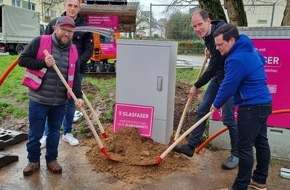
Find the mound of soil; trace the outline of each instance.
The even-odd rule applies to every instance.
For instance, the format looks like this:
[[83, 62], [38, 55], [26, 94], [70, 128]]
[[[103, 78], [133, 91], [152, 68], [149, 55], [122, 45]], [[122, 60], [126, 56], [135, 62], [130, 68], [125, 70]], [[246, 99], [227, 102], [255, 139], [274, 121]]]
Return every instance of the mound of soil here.
[[134, 128], [125, 128], [113, 133], [112, 130], [112, 125], [105, 125], [106, 131], [109, 137], [107, 140], [102, 140], [105, 148], [111, 159], [107, 159], [105, 155], [101, 152], [95, 140], [90, 139], [84, 143], [91, 148], [86, 152], [86, 155], [96, 172], [107, 172], [111, 175], [117, 178], [130, 183], [136, 181], [143, 179], [161, 175], [167, 175], [178, 169], [189, 167], [190, 163], [187, 157], [171, 152], [166, 156], [162, 162], [158, 165], [156, 161], [157, 157], [161, 155], [168, 147], [168, 146], [155, 142], [151, 139], [142, 137], [139, 134], [138, 129]]
[[[189, 162], [187, 157], [180, 154], [177, 154], [172, 151], [167, 155], [162, 162], [158, 165], [156, 160], [169, 146], [155, 142], [151, 139], [142, 137], [139, 134], [138, 129], [134, 128], [125, 128], [113, 133], [112, 130], [112, 124], [105, 124], [106, 132], [109, 136], [108, 140], [102, 140], [105, 148], [111, 159], [107, 159], [98, 146], [95, 139], [88, 140], [85, 144], [90, 147], [86, 154], [95, 171], [100, 172], [107, 172], [111, 175], [121, 180], [128, 182], [133, 182], [137, 180], [146, 179], [154, 176], [167, 175], [179, 169], [192, 167], [192, 163]], [[174, 120], [174, 132], [177, 128], [183, 111], [188, 98], [188, 93], [191, 85], [183, 83], [177, 83], [176, 88]], [[188, 112], [181, 129], [181, 134], [187, 129], [193, 125], [195, 121], [196, 110], [200, 100], [201, 94], [199, 94], [188, 108]], [[117, 163], [113, 160], [119, 161]], [[173, 133], [172, 137], [174, 137]]]

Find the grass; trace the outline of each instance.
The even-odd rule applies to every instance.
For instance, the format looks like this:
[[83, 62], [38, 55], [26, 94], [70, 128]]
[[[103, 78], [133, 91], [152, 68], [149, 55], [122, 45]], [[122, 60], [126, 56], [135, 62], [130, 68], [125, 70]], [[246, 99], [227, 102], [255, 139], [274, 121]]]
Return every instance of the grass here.
[[[1, 86], [0, 95], [0, 124], [5, 119], [9, 117], [15, 118], [19, 118], [28, 117], [28, 94], [27, 96], [28, 89], [21, 84], [24, 74], [26, 68], [16, 66], [8, 76]], [[100, 119], [103, 122], [111, 122], [113, 119], [113, 113], [115, 100], [116, 78], [99, 78], [85, 77], [84, 82], [88, 83], [94, 86], [99, 90], [95, 93], [90, 93], [86, 94], [87, 98], [91, 101], [95, 99], [95, 102], [99, 102], [107, 107], [107, 111], [104, 113]], [[195, 77], [198, 73], [198, 69], [177, 69], [176, 76], [176, 81], [181, 82], [193, 84]], [[2, 75], [9, 66], [18, 56], [12, 56], [0, 56], [0, 75]]]
[[[27, 109], [27, 104], [28, 100], [27, 95], [27, 88], [22, 85], [21, 84], [25, 69], [21, 67], [17, 66], [16, 66], [8, 76], [5, 81], [4, 81], [0, 87], [1, 88], [0, 93], [0, 121], [5, 119], [8, 117], [12, 117], [16, 118], [27, 117], [28, 114]], [[18, 56], [0, 56], [0, 72], [1, 76], [9, 66], [17, 57]]]

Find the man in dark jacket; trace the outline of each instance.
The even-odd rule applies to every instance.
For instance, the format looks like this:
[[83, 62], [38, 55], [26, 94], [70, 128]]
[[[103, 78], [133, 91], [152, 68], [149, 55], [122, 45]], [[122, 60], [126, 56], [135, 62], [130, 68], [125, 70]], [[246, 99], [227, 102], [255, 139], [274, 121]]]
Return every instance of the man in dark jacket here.
[[[76, 46], [79, 54], [80, 66], [80, 78], [82, 83], [83, 75], [85, 71], [87, 62], [91, 57], [93, 52], [93, 48], [92, 33], [86, 32], [74, 32], [72, 41]], [[75, 113], [75, 105], [72, 97], [68, 102], [66, 109], [66, 113], [63, 121], [64, 133], [61, 139], [71, 144], [69, 145], [75, 146], [79, 144], [79, 142], [72, 134], [72, 129], [73, 121]], [[67, 16], [71, 17], [74, 21], [76, 26], [88, 26], [88, 24], [84, 21], [83, 17], [79, 14], [80, 8], [80, 4], [78, 0], [66, 0], [64, 3], [65, 12], [61, 16]], [[57, 18], [51, 20], [45, 30], [44, 34], [53, 34], [54, 28]], [[46, 145], [46, 132], [41, 140], [41, 148], [44, 148]]]
[[19, 57], [19, 65], [27, 68], [23, 82], [23, 84], [29, 87], [29, 131], [27, 147], [29, 163], [22, 172], [26, 176], [30, 175], [36, 170], [40, 168], [40, 157], [41, 153], [40, 146], [40, 138], [43, 136], [46, 120], [48, 129], [47, 136], [47, 146], [45, 158], [48, 169], [55, 173], [62, 173], [62, 166], [57, 161], [59, 140], [60, 136], [60, 130], [65, 112], [65, 109], [69, 96], [67, 89], [58, 76], [53, 68], [53, 65], [57, 65], [61, 73], [67, 81], [78, 99], [77, 106], [81, 107], [83, 102], [82, 99], [81, 85], [79, 75], [78, 53], [76, 48], [72, 43], [73, 30], [75, 26], [74, 21], [69, 17], [65, 16], [58, 19], [55, 28], [55, 32], [51, 35], [43, 35], [32, 40]]
[[[224, 77], [224, 63], [225, 59], [216, 48], [213, 36], [213, 32], [222, 25], [226, 23], [222, 21], [210, 21], [209, 15], [207, 11], [201, 9], [193, 13], [191, 22], [195, 32], [198, 36], [204, 39], [206, 48], [210, 56], [210, 60], [208, 66], [206, 70], [200, 78], [195, 82], [193, 86], [190, 90], [189, 95], [191, 97], [195, 96], [198, 92], [198, 89], [205, 85], [209, 82], [208, 86], [205, 93], [197, 112], [197, 116], [196, 121], [200, 120], [204, 116], [210, 111], [210, 107], [217, 93], [219, 87]], [[222, 114], [223, 120], [224, 125], [228, 127], [230, 135], [231, 143], [231, 154], [222, 164], [223, 169], [231, 169], [235, 168], [238, 164], [239, 160], [236, 146], [237, 142], [237, 130], [236, 123], [234, 117], [234, 107], [233, 100], [232, 98], [224, 105]], [[198, 145], [202, 136], [203, 132], [205, 131], [206, 121], [204, 121], [193, 131], [189, 139], [188, 144], [184, 144], [179, 146], [176, 146], [173, 150], [179, 153], [182, 153], [188, 156], [192, 157], [195, 149]]]
[[[226, 56], [225, 69], [225, 77], [219, 89], [216, 97], [211, 108], [214, 111], [218, 110], [230, 97], [234, 96], [234, 103], [239, 106], [238, 111], [238, 118], [237, 122], [238, 130], [238, 142], [237, 144], [239, 160], [239, 168], [237, 176], [231, 190], [247, 190], [249, 185], [255, 189], [267, 189], [266, 182], [270, 160], [270, 150], [267, 135], [267, 119], [272, 111], [272, 100], [271, 95], [267, 86], [265, 68], [264, 70], [265, 59], [255, 48], [251, 40], [245, 35], [239, 35], [238, 29], [234, 25], [226, 24], [217, 29], [213, 34], [216, 46], [222, 55]], [[256, 156], [257, 162], [256, 169], [252, 172], [254, 162], [253, 151], [254, 145], [256, 149]]]

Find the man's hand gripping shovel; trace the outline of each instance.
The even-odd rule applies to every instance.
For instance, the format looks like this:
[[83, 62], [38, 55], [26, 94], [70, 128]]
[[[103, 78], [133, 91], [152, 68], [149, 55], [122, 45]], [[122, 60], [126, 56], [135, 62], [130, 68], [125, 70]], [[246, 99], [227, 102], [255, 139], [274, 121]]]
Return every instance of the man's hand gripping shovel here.
[[[83, 107], [78, 108], [80, 109], [80, 110], [83, 114], [89, 126], [89, 127], [93, 134], [101, 151], [107, 159], [108, 159], [119, 162], [119, 160], [113, 159], [111, 157], [107, 152], [104, 147], [102, 142], [99, 137], [95, 129], [86, 112]], [[53, 67], [56, 72], [58, 76], [61, 80], [76, 103], [77, 101], [78, 103], [78, 99], [77, 98], [68, 84], [61, 73], [56, 64], [53, 64]], [[49, 56], [49, 54], [47, 50], [45, 50], [42, 52], [46, 55], [44, 56]]]

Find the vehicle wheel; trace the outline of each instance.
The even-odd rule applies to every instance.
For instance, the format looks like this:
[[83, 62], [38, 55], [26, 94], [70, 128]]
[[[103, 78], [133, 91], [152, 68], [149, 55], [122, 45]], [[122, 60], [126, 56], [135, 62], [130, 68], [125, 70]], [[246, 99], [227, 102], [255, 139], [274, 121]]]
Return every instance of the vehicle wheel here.
[[19, 56], [21, 53], [24, 49], [24, 45], [20, 44], [18, 44], [15, 49], [16, 52]]

